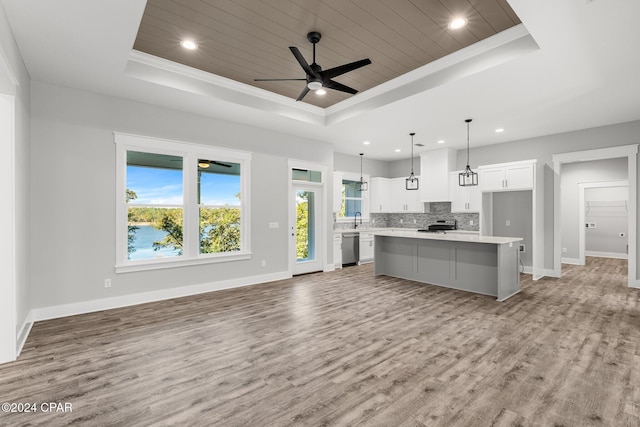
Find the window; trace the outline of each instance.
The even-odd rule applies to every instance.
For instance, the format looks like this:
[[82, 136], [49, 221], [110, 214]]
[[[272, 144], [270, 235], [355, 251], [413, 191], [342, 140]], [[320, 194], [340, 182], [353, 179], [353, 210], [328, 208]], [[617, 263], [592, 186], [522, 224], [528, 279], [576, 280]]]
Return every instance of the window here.
[[236, 151], [130, 135], [115, 134], [118, 158], [117, 195], [116, 271], [120, 272], [241, 259], [250, 258], [249, 207], [249, 188], [250, 154]]
[[341, 218], [353, 218], [356, 212], [363, 213], [363, 194], [359, 188], [359, 181], [343, 179], [342, 182], [342, 206], [338, 216]]

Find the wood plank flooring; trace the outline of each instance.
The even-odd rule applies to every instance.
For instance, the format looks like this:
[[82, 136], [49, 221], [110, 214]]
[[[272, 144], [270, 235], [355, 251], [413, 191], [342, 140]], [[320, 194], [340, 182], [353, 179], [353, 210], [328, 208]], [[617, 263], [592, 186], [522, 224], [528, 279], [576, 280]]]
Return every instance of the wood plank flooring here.
[[18, 361], [0, 366], [0, 402], [71, 402], [72, 413], [0, 413], [0, 425], [93, 426], [348, 426], [640, 426], [640, 291], [626, 288], [627, 261], [588, 257], [587, 267], [563, 265], [563, 278], [532, 282], [529, 275], [522, 275], [522, 292], [501, 304], [492, 298], [373, 274], [371, 265], [346, 268], [340, 271], [306, 275], [284, 281], [36, 323]]

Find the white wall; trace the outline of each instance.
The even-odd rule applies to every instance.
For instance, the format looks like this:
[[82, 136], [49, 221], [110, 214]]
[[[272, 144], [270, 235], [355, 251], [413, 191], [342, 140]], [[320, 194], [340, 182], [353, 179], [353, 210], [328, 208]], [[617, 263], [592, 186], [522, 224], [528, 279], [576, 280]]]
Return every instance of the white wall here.
[[579, 222], [579, 190], [578, 183], [585, 182], [612, 181], [622, 179], [627, 179], [627, 158], [613, 159], [563, 164], [561, 171], [561, 245], [567, 250], [561, 256], [566, 259], [575, 260], [579, 258], [579, 237], [580, 227], [585, 225]]
[[[334, 153], [334, 171], [360, 173], [360, 156], [353, 156], [341, 153]], [[362, 172], [372, 177], [388, 177], [389, 169], [389, 162], [367, 158], [366, 152], [362, 160]]]
[[[333, 170], [333, 154], [331, 145], [232, 123], [116, 98], [34, 82], [32, 86], [32, 259], [33, 307], [37, 309], [221, 281], [235, 281], [250, 277], [266, 277], [282, 275], [288, 271], [288, 236], [287, 157], [325, 164], [328, 170]], [[249, 151], [253, 152], [252, 167], [252, 259], [248, 260], [141, 272], [115, 274], [115, 156], [114, 131], [151, 136]], [[280, 229], [269, 229], [268, 222], [280, 222]], [[103, 284], [106, 278], [112, 278], [112, 288], [106, 289]], [[331, 206], [328, 202], [326, 218], [330, 218]], [[330, 221], [326, 226], [328, 238], [331, 231]], [[261, 267], [261, 260], [266, 260], [266, 267]]]
[[[13, 208], [14, 233], [12, 245], [13, 257], [12, 264], [15, 287], [14, 325], [16, 329], [15, 337], [17, 341], [16, 346], [18, 350], [30, 326], [29, 317], [31, 292], [30, 287], [30, 167], [30, 78], [19, 52], [5, 14], [4, 9], [0, 6], [0, 61], [0, 93], [13, 96], [14, 110], [14, 144], [12, 148], [13, 154], [13, 200], [3, 200], [10, 205], [6, 209]], [[10, 284], [2, 283], [3, 287]], [[5, 245], [9, 243], [5, 238]]]
[[[585, 212], [585, 222], [595, 224], [595, 228], [585, 228], [585, 247], [586, 255], [626, 256], [628, 241], [628, 187], [599, 188], [584, 188]], [[619, 236], [622, 232], [623, 237]]]

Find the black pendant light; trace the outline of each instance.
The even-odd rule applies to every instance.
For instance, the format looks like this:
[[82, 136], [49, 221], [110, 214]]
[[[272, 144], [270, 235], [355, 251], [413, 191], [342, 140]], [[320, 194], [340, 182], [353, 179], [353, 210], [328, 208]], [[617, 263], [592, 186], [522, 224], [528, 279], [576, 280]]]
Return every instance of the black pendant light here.
[[469, 165], [469, 125], [472, 119], [466, 119], [465, 121], [467, 124], [467, 164], [465, 170], [459, 174], [459, 186], [478, 186], [478, 174], [471, 169]]
[[359, 188], [361, 192], [363, 191], [367, 191], [368, 189], [368, 182], [365, 182], [363, 179], [362, 167], [363, 153], [360, 153], [361, 173], [359, 185]]
[[415, 133], [410, 133], [411, 139], [411, 171], [409, 176], [406, 180], [406, 190], [418, 190], [419, 188], [419, 182], [418, 178], [414, 175], [413, 164], [413, 149], [414, 145], [413, 140]]

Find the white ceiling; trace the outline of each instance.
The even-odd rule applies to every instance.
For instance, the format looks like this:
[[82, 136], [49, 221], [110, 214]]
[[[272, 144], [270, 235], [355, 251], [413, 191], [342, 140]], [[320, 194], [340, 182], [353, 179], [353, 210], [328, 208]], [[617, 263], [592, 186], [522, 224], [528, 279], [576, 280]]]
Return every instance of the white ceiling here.
[[[465, 148], [466, 141], [465, 118], [471, 118], [471, 147], [485, 145], [636, 120], [640, 119], [640, 56], [638, 50], [640, 27], [635, 21], [640, 15], [640, 2], [636, 0], [508, 0], [523, 25], [469, 47], [454, 57], [446, 57], [386, 84], [358, 94], [328, 109], [323, 109], [137, 52], [132, 49], [145, 4], [144, 0], [87, 1], [83, 0], [0, 0], [5, 11], [32, 80], [51, 83], [159, 105], [292, 134], [333, 144], [337, 152], [386, 160], [409, 157], [410, 132], [417, 132], [413, 142], [425, 144], [417, 152], [443, 147]], [[500, 134], [493, 132], [499, 126], [506, 130]], [[447, 142], [441, 146], [435, 142], [441, 138]]]

